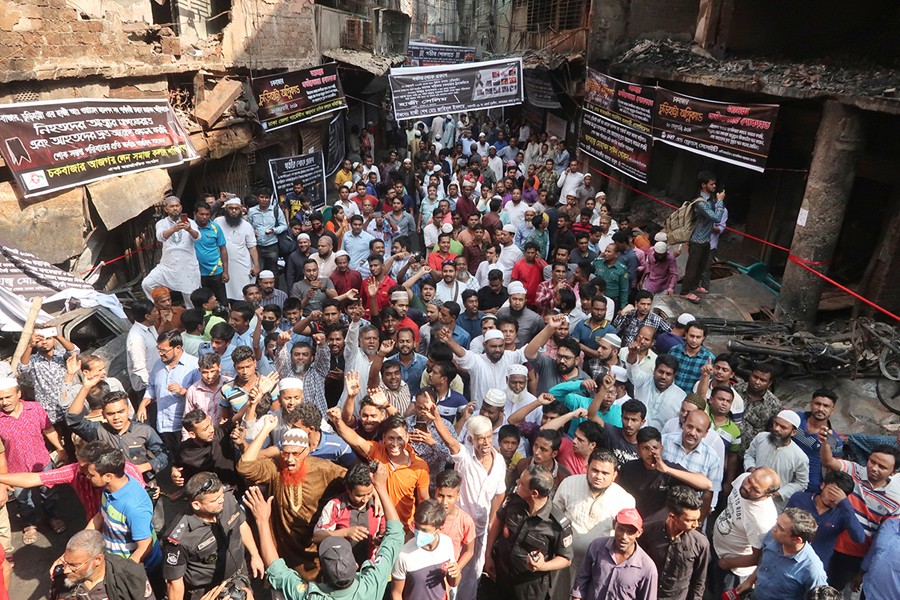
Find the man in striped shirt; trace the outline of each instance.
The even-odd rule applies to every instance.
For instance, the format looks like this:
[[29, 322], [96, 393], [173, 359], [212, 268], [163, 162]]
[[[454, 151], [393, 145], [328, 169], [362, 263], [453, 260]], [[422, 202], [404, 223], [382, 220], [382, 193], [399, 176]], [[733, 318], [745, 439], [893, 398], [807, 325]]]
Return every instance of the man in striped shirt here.
[[851, 541], [848, 531], [841, 533], [835, 545], [835, 550], [827, 567], [829, 584], [842, 591], [851, 580], [859, 577], [861, 564], [881, 523], [888, 518], [900, 512], [900, 478], [896, 475], [900, 462], [900, 452], [893, 446], [878, 446], [872, 452], [865, 466], [835, 458], [828, 442], [829, 428], [819, 431], [820, 453], [822, 464], [826, 469], [848, 473], [854, 481], [854, 492], [847, 497], [866, 533], [866, 539], [861, 545]]

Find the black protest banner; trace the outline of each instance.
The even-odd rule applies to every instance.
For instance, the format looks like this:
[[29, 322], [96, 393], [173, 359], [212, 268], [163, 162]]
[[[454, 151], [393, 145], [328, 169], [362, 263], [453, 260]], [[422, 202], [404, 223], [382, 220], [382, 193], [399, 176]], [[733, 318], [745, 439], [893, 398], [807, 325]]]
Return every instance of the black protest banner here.
[[0, 150], [24, 197], [29, 198], [78, 186], [102, 179], [145, 170], [175, 166], [199, 157], [167, 101], [163, 99], [138, 100], [86, 99], [71, 99], [0, 105]]
[[719, 102], [697, 98], [673, 92], [664, 88], [658, 88], [653, 120], [654, 126], [654, 138], [676, 147], [763, 173], [774, 131], [774, 127], [778, 112], [778, 106], [766, 104], [740, 104]]
[[398, 121], [472, 110], [485, 110], [498, 107], [521, 104], [523, 100], [523, 71], [521, 58], [504, 60], [428, 67], [392, 68], [389, 76], [394, 108], [394, 116]]
[[327, 151], [325, 165], [326, 176], [330, 177], [341, 167], [343, 161], [346, 156], [346, 141], [345, 136], [346, 132], [345, 119], [345, 114], [339, 113], [333, 117], [329, 123], [327, 137]]
[[324, 161], [322, 152], [315, 152], [304, 155], [272, 159], [268, 161], [274, 192], [282, 205], [288, 192], [292, 192], [295, 181], [302, 181], [304, 185], [304, 194], [309, 198], [313, 208], [320, 209], [326, 204], [325, 185], [325, 172]]
[[652, 141], [651, 135], [625, 126], [615, 121], [603, 117], [585, 109], [582, 113], [581, 133], [579, 139], [579, 148], [583, 151], [619, 171], [643, 183], [647, 182]]
[[585, 97], [579, 143], [581, 149], [613, 168], [643, 183], [647, 182], [652, 144], [652, 118], [655, 93], [655, 87], [640, 85], [616, 79], [588, 68], [585, 86]]
[[411, 67], [457, 64], [467, 62], [473, 62], [475, 57], [475, 47], [449, 46], [411, 41], [408, 45], [407, 58], [404, 64]]
[[525, 96], [527, 103], [532, 106], [540, 108], [557, 109], [562, 108], [548, 71], [542, 68], [536, 69], [525, 69], [524, 76]]
[[251, 85], [258, 107], [258, 117], [264, 131], [271, 131], [312, 119], [318, 116], [346, 108], [347, 106], [338, 75], [336, 63], [327, 63], [317, 67], [284, 73], [279, 75], [252, 79]]

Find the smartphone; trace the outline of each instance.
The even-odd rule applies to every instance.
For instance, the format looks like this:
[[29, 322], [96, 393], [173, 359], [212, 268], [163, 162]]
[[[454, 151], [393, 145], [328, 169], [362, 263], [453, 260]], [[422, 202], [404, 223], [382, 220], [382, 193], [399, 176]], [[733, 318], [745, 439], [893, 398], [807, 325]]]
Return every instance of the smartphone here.
[[184, 213], [183, 212], [180, 216], [180, 218], [181, 222], [186, 223], [188, 223], [188, 215]]

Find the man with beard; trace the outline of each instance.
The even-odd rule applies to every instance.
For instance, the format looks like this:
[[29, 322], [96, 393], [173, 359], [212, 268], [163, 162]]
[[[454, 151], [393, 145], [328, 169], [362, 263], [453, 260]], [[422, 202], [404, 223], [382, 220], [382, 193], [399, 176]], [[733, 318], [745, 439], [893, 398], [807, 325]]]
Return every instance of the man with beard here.
[[498, 318], [512, 319], [518, 323], [518, 332], [516, 338], [516, 346], [520, 348], [524, 346], [538, 334], [544, 326], [544, 321], [537, 313], [526, 307], [527, 290], [521, 282], [515, 281], [508, 284], [509, 301], [508, 306], [500, 308], [496, 313]]
[[637, 543], [643, 532], [643, 520], [634, 508], [621, 510], [616, 516], [613, 536], [595, 539], [589, 546], [586, 557], [575, 579], [571, 597], [577, 600], [601, 600], [605, 599], [626, 600], [655, 600], [657, 596], [657, 569], [650, 557]]
[[[489, 330], [484, 336], [484, 354], [477, 354], [465, 349], [454, 341], [450, 330], [445, 328], [438, 335], [439, 340], [447, 344], [455, 356], [454, 361], [457, 366], [469, 372], [472, 398], [478, 400], [486, 396], [489, 389], [493, 388], [503, 390], [506, 386], [506, 375], [511, 364], [523, 364], [527, 359], [526, 353], [535, 356], [541, 346], [532, 340], [527, 347], [512, 351], [504, 350], [504, 335], [499, 330]], [[549, 318], [550, 323], [558, 323], [564, 316], [554, 315]]]
[[749, 471], [759, 467], [768, 467], [778, 473], [782, 483], [780, 489], [772, 498], [780, 512], [794, 493], [806, 490], [809, 478], [809, 459], [806, 454], [793, 439], [800, 427], [800, 417], [796, 412], [789, 410], [781, 410], [773, 421], [770, 431], [759, 433], [750, 444], [744, 456], [744, 468]]
[[301, 302], [302, 311], [304, 316], [309, 316], [312, 312], [321, 310], [326, 299], [342, 300], [356, 296], [356, 290], [349, 290], [343, 296], [339, 296], [331, 279], [321, 274], [321, 268], [317, 260], [309, 259], [303, 265], [304, 278], [296, 282], [291, 289], [291, 297], [298, 298]]
[[724, 590], [734, 588], [751, 574], [759, 563], [766, 533], [776, 524], [778, 513], [772, 497], [778, 490], [781, 483], [777, 473], [770, 469], [763, 467], [739, 476], [733, 481], [733, 488], [728, 497], [725, 510], [716, 519], [712, 538], [714, 553], [712, 564], [711, 591], [713, 597], [719, 597]]
[[578, 342], [571, 338], [564, 338], [558, 341], [558, 347], [555, 360], [538, 351], [551, 337], [556, 331], [564, 319], [555, 319], [550, 322], [537, 336], [533, 338], [526, 349], [525, 354], [538, 376], [537, 394], [544, 393], [557, 384], [573, 380], [590, 379], [577, 365], [580, 354], [580, 347]]
[[186, 216], [181, 217], [182, 206], [180, 199], [172, 194], [163, 200], [166, 217], [156, 223], [156, 239], [162, 246], [162, 253], [159, 263], [146, 275], [141, 284], [145, 297], [150, 298], [152, 290], [157, 287], [164, 286], [181, 293], [187, 308], [191, 308], [190, 294], [200, 286], [200, 269], [194, 245], [200, 237], [197, 224]]
[[308, 435], [301, 429], [289, 429], [282, 437], [282, 445], [277, 459], [260, 458], [259, 453], [263, 445], [278, 424], [277, 418], [273, 415], [265, 415], [261, 420], [260, 432], [245, 452], [238, 465], [238, 472], [254, 485], [266, 485], [274, 500], [271, 526], [275, 534], [279, 555], [307, 581], [314, 581], [318, 574], [319, 566], [316, 545], [313, 541], [314, 523], [312, 519], [322, 508], [328, 499], [338, 495], [343, 487], [343, 479], [346, 469], [328, 461], [309, 456], [310, 446]]
[[625, 306], [613, 320], [612, 324], [617, 330], [624, 344], [630, 344], [636, 337], [640, 329], [645, 326], [653, 327], [655, 333], [664, 333], [670, 331], [671, 327], [665, 319], [652, 312], [653, 294], [644, 290], [639, 290], [635, 295], [635, 305]]
[[190, 502], [190, 513], [183, 515], [168, 527], [163, 546], [165, 558], [162, 571], [167, 587], [167, 599], [174, 600], [199, 597], [224, 583], [227, 589], [249, 589], [250, 583], [245, 564], [244, 552], [249, 553], [251, 575], [256, 578], [262, 578], [265, 568], [252, 532], [233, 494], [225, 489], [222, 483], [215, 474], [203, 472], [192, 476], [185, 487], [186, 495]]
[[648, 518], [644, 526], [644, 531], [639, 540], [640, 547], [645, 550], [657, 567], [659, 583], [658, 600], [703, 600], [708, 563], [710, 559], [709, 540], [697, 529], [702, 522], [700, 497], [694, 490], [682, 485], [676, 485], [669, 488], [666, 500], [666, 510]]
[[361, 292], [363, 285], [363, 278], [359, 271], [350, 268], [350, 257], [346, 254], [342, 254], [335, 258], [335, 269], [331, 274], [329, 278], [333, 284], [334, 288], [338, 295], [345, 294], [351, 290], [355, 290]]
[[244, 286], [254, 282], [259, 271], [259, 260], [256, 248], [257, 241], [252, 225], [243, 218], [243, 210], [241, 200], [237, 198], [231, 198], [225, 202], [224, 209], [225, 214], [216, 218], [215, 222], [222, 230], [225, 236], [228, 261], [229, 280], [226, 284], [226, 290], [229, 301], [234, 301], [242, 299], [243, 295], [242, 291]]
[[[535, 396], [527, 391], [528, 368], [524, 365], [520, 364], [513, 364], [508, 367], [507, 383], [506, 390], [506, 404], [504, 410], [505, 415], [511, 415], [521, 408], [528, 405], [536, 400]], [[526, 421], [539, 425], [542, 411], [533, 411], [529, 415]]]
[[[411, 395], [416, 395], [421, 387], [421, 379], [426, 367], [427, 359], [424, 355], [415, 352], [416, 345], [414, 329], [403, 326], [397, 330], [397, 347], [398, 353], [390, 359], [399, 365], [401, 379], [408, 385]], [[394, 294], [405, 294], [407, 292], [395, 292]]]
[[822, 476], [822, 470], [820, 456], [820, 443], [818, 437], [820, 432], [825, 431], [827, 441], [835, 458], [843, 458], [843, 442], [840, 435], [833, 429], [830, 419], [834, 412], [838, 397], [833, 391], [825, 389], [818, 389], [813, 392], [809, 411], [800, 413], [800, 425], [796, 434], [792, 440], [802, 449], [809, 459], [809, 480], [806, 492], [818, 492], [821, 486]]
[[670, 349], [669, 354], [677, 359], [679, 363], [679, 368], [676, 374], [675, 384], [687, 393], [691, 392], [702, 376], [704, 366], [711, 364], [715, 355], [702, 345], [706, 337], [706, 326], [696, 321], [686, 325], [685, 342]]
[[559, 578], [553, 597], [561, 600], [567, 596], [570, 589], [572, 579], [577, 574], [588, 547], [592, 540], [599, 536], [605, 536], [613, 533], [613, 518], [621, 509], [635, 507], [635, 499], [615, 482], [618, 474], [618, 461], [610, 451], [600, 449], [593, 452], [587, 461], [587, 474], [570, 476], [561, 483], [554, 498], [554, 508], [571, 522], [573, 534], [573, 556], [571, 568], [560, 571]]
[[746, 382], [738, 382], [733, 387], [735, 393], [740, 395], [744, 401], [744, 413], [739, 415], [733, 409], [734, 419], [741, 428], [742, 435], [741, 440], [742, 445], [741, 456], [745, 452], [749, 445], [758, 433], [766, 431], [771, 421], [781, 409], [783, 404], [771, 390], [774, 378], [774, 368], [766, 363], [757, 363], [752, 366]]
[[429, 497], [429, 472], [427, 463], [416, 455], [409, 443], [409, 430], [406, 421], [401, 417], [396, 415], [388, 418], [382, 424], [382, 441], [369, 441], [362, 438], [343, 421], [340, 409], [330, 408], [327, 415], [337, 434], [343, 439], [364, 459], [384, 464], [390, 468], [389, 485], [392, 500], [396, 506], [401, 520], [410, 532], [414, 526], [413, 516], [415, 505]]
[[678, 416], [680, 406], [686, 395], [682, 389], [673, 385], [675, 374], [679, 366], [677, 360], [668, 355], [662, 355], [657, 358], [655, 368], [652, 374], [647, 373], [637, 365], [638, 353], [637, 344], [633, 343], [629, 347], [627, 366], [628, 376], [634, 385], [634, 397], [642, 399], [647, 408], [648, 425], [662, 430], [669, 419]]
[[[336, 260], [341, 256], [350, 256], [344, 251], [334, 252], [333, 248], [336, 243], [330, 237], [322, 236], [317, 243], [317, 252], [309, 257], [318, 264], [320, 276], [327, 278], [336, 270]], [[304, 262], [304, 271], [306, 264]]]
[[274, 304], [282, 308], [284, 301], [289, 296], [283, 291], [276, 288], [276, 278], [274, 273], [268, 269], [259, 273], [258, 280], [258, 286], [260, 293], [260, 306], [265, 306]]
[[493, 521], [505, 495], [506, 462], [494, 447], [494, 433], [491, 421], [483, 416], [472, 417], [468, 424], [468, 435], [463, 444], [454, 436], [453, 432], [440, 417], [436, 406], [431, 405], [429, 414], [440, 438], [446, 445], [463, 482], [460, 488], [459, 508], [468, 514], [475, 523], [475, 545], [473, 557], [465, 567], [458, 593], [459, 600], [474, 600], [477, 594], [478, 584], [487, 554], [491, 552], [491, 546], [487, 544], [488, 525]]
[[65, 551], [58, 563], [58, 567], [63, 567], [61, 572], [53, 571], [52, 593], [57, 600], [78, 600], [84, 598], [102, 598], [108, 600], [155, 600], [155, 596], [147, 578], [146, 572], [142, 567], [127, 559], [106, 551], [104, 538], [100, 532], [91, 529], [77, 532], [67, 541]]
[[398, 284], [384, 272], [384, 258], [382, 254], [373, 253], [368, 256], [368, 270], [370, 274], [363, 282], [360, 294], [362, 298], [364, 308], [371, 317], [375, 317], [384, 308], [390, 306], [390, 295], [389, 290]]
[[704, 443], [704, 439], [709, 432], [711, 420], [705, 410], [695, 410], [691, 411], [686, 415], [680, 432], [664, 434], [662, 440], [663, 451], [662, 455], [664, 459], [692, 473], [702, 474], [712, 482], [712, 488], [703, 492], [703, 506], [702, 510], [703, 518], [707, 516], [712, 505], [714, 495], [721, 490], [724, 466], [716, 452], [710, 444]]
[[[514, 243], [514, 236], [518, 230], [514, 224], [508, 224], [497, 230], [496, 235], [501, 248], [500, 254], [496, 264], [496, 268], [500, 269], [503, 275], [503, 284], [509, 286], [513, 267], [518, 261], [524, 258], [524, 254]], [[523, 290], [522, 295], [526, 294]]]
[[311, 239], [308, 233], [300, 233], [297, 237], [297, 249], [287, 257], [284, 274], [286, 282], [286, 289], [290, 290], [295, 282], [302, 278], [303, 274], [303, 265], [306, 260], [310, 258], [311, 250]]

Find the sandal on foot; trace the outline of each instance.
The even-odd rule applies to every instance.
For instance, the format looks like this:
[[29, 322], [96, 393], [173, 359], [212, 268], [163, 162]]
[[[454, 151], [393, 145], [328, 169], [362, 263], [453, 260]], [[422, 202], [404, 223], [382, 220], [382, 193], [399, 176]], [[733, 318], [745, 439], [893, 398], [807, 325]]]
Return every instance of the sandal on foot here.
[[52, 531], [57, 535], [61, 534], [65, 532], [67, 527], [64, 521], [60, 519], [56, 518], [51, 518], [48, 522]]
[[697, 294], [707, 294], [708, 292], [707, 288], [699, 287], [694, 290], [694, 292]]
[[34, 544], [37, 540], [37, 527], [32, 525], [33, 526], [26, 526], [23, 530], [23, 545], [30, 545]]
[[681, 299], [682, 298], [690, 302], [695, 304], [699, 304], [700, 302], [700, 298], [694, 294], [690, 293], [692, 294], [681, 295]]

